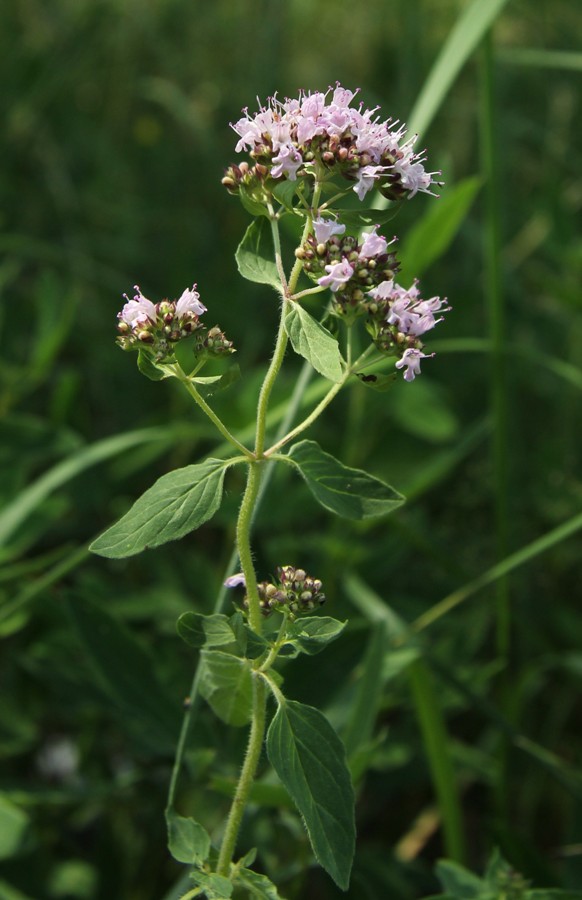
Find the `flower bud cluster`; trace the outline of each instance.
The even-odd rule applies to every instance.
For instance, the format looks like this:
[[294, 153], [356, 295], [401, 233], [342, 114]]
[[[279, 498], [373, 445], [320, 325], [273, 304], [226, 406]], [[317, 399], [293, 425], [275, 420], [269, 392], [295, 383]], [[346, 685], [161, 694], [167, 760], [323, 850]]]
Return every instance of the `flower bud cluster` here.
[[294, 616], [310, 613], [325, 603], [326, 598], [322, 591], [322, 582], [306, 574], [305, 570], [288, 565], [276, 568], [276, 579], [275, 583], [263, 581], [258, 584], [258, 589], [260, 604], [263, 615], [268, 616], [275, 611], [285, 611]]
[[[276, 568], [276, 578], [273, 582], [263, 581], [257, 584], [260, 605], [263, 615], [267, 617], [275, 611], [283, 612], [294, 617], [309, 613], [325, 603], [326, 598], [322, 591], [322, 584], [321, 580], [311, 577], [303, 569], [288, 565]], [[240, 573], [227, 579], [225, 583], [226, 587], [234, 587], [245, 584], [244, 576]], [[243, 604], [247, 609], [249, 605], [248, 597], [245, 596]]]
[[296, 250], [296, 256], [302, 260], [304, 271], [321, 286], [330, 288], [333, 296], [333, 308], [335, 313], [350, 322], [359, 316], [368, 314], [366, 293], [383, 282], [392, 279], [400, 267], [395, 253], [387, 248], [391, 245], [381, 236], [376, 234], [376, 230], [365, 236], [361, 245], [356, 237], [344, 234], [345, 226], [334, 223], [330, 220], [315, 218], [313, 225], [313, 234], [309, 235], [305, 243]]
[[[416, 136], [405, 140], [406, 127], [391, 119], [382, 122], [376, 114], [377, 108], [365, 109], [361, 103], [356, 109], [350, 105], [357, 92], [345, 89], [338, 83], [335, 88], [330, 87], [327, 92], [300, 92], [298, 98], [281, 101], [274, 96], [254, 115], [249, 115], [248, 109], [243, 110], [244, 116], [230, 127], [239, 135], [236, 152], [247, 150], [256, 164], [257, 174], [268, 173], [272, 179], [295, 181], [298, 177], [313, 173], [314, 166], [355, 182], [354, 189], [360, 200], [376, 185], [388, 199], [412, 198], [419, 191], [429, 193], [432, 185], [439, 184], [424, 167], [425, 156], [413, 152]], [[225, 176], [227, 189], [235, 188], [238, 176], [233, 166]]]
[[131, 300], [124, 294], [126, 302], [118, 316], [118, 344], [125, 350], [134, 350], [146, 346], [156, 361], [162, 361], [173, 354], [173, 345], [185, 338], [195, 335], [195, 345], [194, 350], [197, 355], [219, 356], [234, 352], [232, 342], [227, 340], [222, 331], [216, 326], [209, 329], [199, 319], [207, 309], [201, 302], [195, 285], [190, 289], [186, 289], [177, 301], [164, 300], [155, 304], [142, 294], [139, 286], [134, 285], [135, 295]]

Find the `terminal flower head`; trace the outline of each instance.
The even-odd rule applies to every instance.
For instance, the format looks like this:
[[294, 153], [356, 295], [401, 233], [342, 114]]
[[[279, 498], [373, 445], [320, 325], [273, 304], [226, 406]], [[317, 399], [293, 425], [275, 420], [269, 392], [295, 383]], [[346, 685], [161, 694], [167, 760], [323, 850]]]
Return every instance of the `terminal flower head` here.
[[[253, 114], [244, 108], [242, 117], [231, 126], [237, 135], [236, 152], [248, 152], [256, 166], [243, 177], [249, 177], [297, 180], [302, 175], [313, 175], [314, 164], [355, 183], [353, 189], [361, 200], [376, 185], [384, 195], [395, 200], [405, 197], [413, 197], [417, 192], [433, 193], [432, 186], [439, 184], [433, 177], [439, 173], [425, 171], [425, 156], [414, 152], [415, 137], [406, 138], [406, 126], [390, 118], [383, 120], [375, 108], [366, 108], [362, 102], [354, 106], [354, 100], [358, 92], [344, 88], [339, 83], [324, 92], [300, 91], [298, 97], [281, 99], [274, 95]], [[225, 183], [230, 190], [236, 190], [237, 177], [231, 171]]]

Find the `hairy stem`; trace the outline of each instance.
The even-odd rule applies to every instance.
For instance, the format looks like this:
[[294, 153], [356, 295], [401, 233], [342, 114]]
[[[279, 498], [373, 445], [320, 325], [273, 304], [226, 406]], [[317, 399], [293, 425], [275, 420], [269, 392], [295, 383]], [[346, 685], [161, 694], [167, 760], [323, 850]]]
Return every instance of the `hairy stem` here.
[[266, 691], [263, 679], [257, 675], [253, 682], [253, 713], [249, 741], [243, 766], [228, 818], [219, 855], [216, 871], [218, 875], [228, 877], [230, 870], [230, 866], [235, 849], [238, 833], [261, 753], [264, 738], [266, 721]]
[[261, 475], [263, 465], [257, 461], [249, 462], [248, 468], [247, 483], [240, 509], [237, 523], [236, 534], [237, 549], [242, 570], [245, 577], [246, 592], [249, 604], [249, 622], [254, 631], [260, 634], [262, 629], [262, 617], [258, 593], [256, 575], [253, 562], [250, 536], [253, 517], [259, 491]]

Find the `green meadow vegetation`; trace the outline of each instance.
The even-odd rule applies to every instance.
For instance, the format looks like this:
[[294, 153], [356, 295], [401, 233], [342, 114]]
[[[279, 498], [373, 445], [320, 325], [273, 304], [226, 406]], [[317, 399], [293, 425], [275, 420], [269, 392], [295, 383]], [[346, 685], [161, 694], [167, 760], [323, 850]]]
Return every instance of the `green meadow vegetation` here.
[[[177, 900], [192, 889], [187, 870], [168, 851], [164, 812], [168, 805], [202, 823], [217, 847], [246, 749], [246, 729], [227, 729], [192, 688], [199, 653], [178, 637], [175, 621], [185, 613], [233, 612], [222, 583], [233, 563], [234, 525], [245, 481], [239, 466], [228, 472], [223, 500], [214, 518], [184, 539], [124, 560], [91, 556], [87, 547], [163, 474], [225, 454], [225, 446], [177, 383], [149, 381], [115, 343], [118, 310], [135, 283], [151, 298], [176, 297], [195, 281], [211, 318], [235, 341], [242, 378], [210, 401], [241, 442], [252, 441], [257, 396], [277, 325], [277, 297], [271, 288], [241, 279], [233, 256], [249, 223], [249, 213], [220, 184], [238, 139], [228, 125], [263, 98], [336, 85], [361, 89], [362, 102], [408, 124], [445, 182], [438, 200], [422, 195], [399, 204], [383, 232], [399, 232], [402, 285], [422, 276], [425, 296], [446, 296], [452, 308], [432, 338], [421, 378], [376, 392], [351, 382], [306, 436], [350, 467], [368, 470], [407, 498], [391, 515], [354, 522], [331, 518], [287, 465], [274, 469], [254, 523], [253, 548], [257, 570], [267, 575], [277, 561], [314, 571], [325, 587], [325, 614], [349, 623], [326, 652], [281, 665], [288, 697], [323, 711], [345, 744], [356, 800], [357, 848], [348, 892], [342, 892], [317, 865], [295, 805], [263, 754], [238, 841], [241, 856], [257, 847], [257, 869], [275, 882], [280, 895], [253, 883], [232, 896], [274, 900], [421, 900], [576, 900], [582, 896], [582, 590], [580, 586], [582, 397], [582, 146], [580, 142], [582, 7], [567, 0], [368, 0], [360, 4], [314, 0], [147, 0], [5, 0], [0, 9], [1, 160], [0, 183], [0, 900]], [[275, 387], [267, 426], [275, 435], [292, 400], [297, 420], [305, 417], [326, 391], [298, 359], [288, 359]], [[283, 253], [292, 261], [295, 236], [282, 221]]]

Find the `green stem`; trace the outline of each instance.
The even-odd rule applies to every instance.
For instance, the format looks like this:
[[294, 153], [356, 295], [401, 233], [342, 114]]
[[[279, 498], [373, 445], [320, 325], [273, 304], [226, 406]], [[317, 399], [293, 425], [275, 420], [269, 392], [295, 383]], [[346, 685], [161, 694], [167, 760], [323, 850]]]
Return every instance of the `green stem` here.
[[252, 628], [260, 635], [262, 628], [262, 616], [258, 592], [256, 575], [253, 562], [250, 538], [251, 528], [259, 490], [263, 464], [255, 460], [248, 465], [247, 483], [239, 513], [236, 530], [236, 538], [238, 555], [245, 580], [246, 593], [249, 604], [249, 621]]
[[201, 396], [179, 364], [177, 362], [172, 368], [175, 375], [183, 385], [187, 391], [197, 404], [227, 440], [248, 458], [252, 458], [252, 452], [234, 437], [223, 422]]
[[266, 430], [266, 418], [269, 400], [274, 385], [282, 364], [288, 341], [284, 325], [287, 301], [284, 297], [281, 304], [281, 312], [275, 350], [260, 391], [257, 410], [257, 420], [255, 444], [255, 454], [258, 460], [263, 456]]
[[266, 720], [266, 694], [265, 685], [262, 678], [257, 675], [254, 679], [253, 686], [253, 713], [248, 746], [239, 780], [228, 817], [217, 864], [216, 873], [221, 876], [228, 877], [240, 826], [260, 757], [265, 732]]
[[452, 763], [449, 750], [449, 743], [443, 716], [430, 674], [424, 662], [419, 657], [409, 666], [408, 670], [413, 698], [419, 722], [443, 825], [445, 849], [448, 857], [457, 862], [463, 862], [465, 855], [465, 847], [461, 807]]

